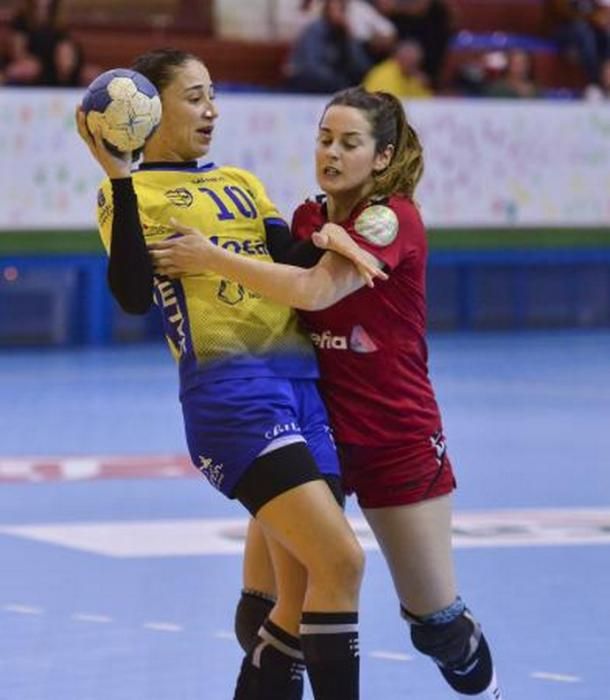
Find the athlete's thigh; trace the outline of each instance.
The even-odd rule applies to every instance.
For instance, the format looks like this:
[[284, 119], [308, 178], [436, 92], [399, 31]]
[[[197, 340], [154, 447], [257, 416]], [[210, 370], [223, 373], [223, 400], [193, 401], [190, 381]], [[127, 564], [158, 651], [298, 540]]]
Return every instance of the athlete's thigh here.
[[243, 571], [243, 589], [257, 591], [273, 597], [276, 593], [276, 587], [273, 566], [266, 538], [261, 527], [255, 520], [251, 519], [248, 527], [244, 552]]
[[324, 480], [320, 479], [306, 483], [283, 493], [267, 503], [257, 512], [256, 519], [262, 526], [266, 535], [280, 543], [302, 564], [310, 571], [315, 571], [319, 574], [337, 562], [348, 562], [353, 557], [359, 557], [360, 547], [341, 509]]
[[456, 594], [451, 538], [451, 523], [452, 503], [451, 494], [408, 505], [363, 510], [387, 561], [401, 603], [415, 614], [424, 614], [436, 611], [452, 603]]

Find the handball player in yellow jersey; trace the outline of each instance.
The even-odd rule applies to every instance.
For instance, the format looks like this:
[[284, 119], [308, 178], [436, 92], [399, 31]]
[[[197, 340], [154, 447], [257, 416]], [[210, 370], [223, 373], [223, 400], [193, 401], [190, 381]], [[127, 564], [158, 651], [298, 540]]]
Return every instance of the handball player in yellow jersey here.
[[[358, 696], [358, 599], [364, 555], [341, 510], [338, 464], [326, 412], [316, 390], [317, 366], [311, 344], [300, 329], [294, 312], [214, 273], [204, 272], [177, 280], [154, 274], [147, 247], [174, 234], [173, 218], [199, 229], [212, 243], [251, 258], [290, 262], [295, 251], [288, 227], [254, 175], [242, 169], [196, 162], [207, 154], [218, 114], [210, 74], [198, 56], [165, 48], [140, 56], [131, 67], [146, 76], [159, 89], [163, 110], [161, 125], [144, 146], [142, 164], [134, 169], [132, 153], [117, 158], [107, 150], [99, 132], [88, 132], [83, 112], [77, 109], [78, 131], [107, 176], [98, 193], [99, 232], [109, 255], [108, 278], [112, 292], [126, 312], [145, 313], [154, 299], [161, 310], [167, 341], [179, 367], [181, 400], [188, 445], [193, 462], [216, 489], [242, 503], [259, 524], [268, 542], [278, 586], [278, 601], [243, 661], [234, 698], [238, 700], [290, 700], [302, 696], [303, 666], [307, 670], [316, 700], [355, 700]], [[303, 266], [311, 252], [320, 257], [313, 244], [306, 241], [298, 252]], [[383, 275], [371, 269], [365, 275]]]

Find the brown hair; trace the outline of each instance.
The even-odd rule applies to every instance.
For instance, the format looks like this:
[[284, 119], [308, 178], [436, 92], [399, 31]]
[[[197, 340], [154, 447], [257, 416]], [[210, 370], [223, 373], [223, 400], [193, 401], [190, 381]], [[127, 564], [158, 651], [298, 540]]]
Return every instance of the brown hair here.
[[193, 60], [202, 63], [201, 59], [192, 53], [172, 48], [162, 48], [160, 49], [152, 50], [137, 57], [132, 64], [131, 69], [140, 73], [150, 80], [157, 89], [160, 94], [172, 80], [176, 70], [189, 61]]
[[360, 110], [366, 117], [371, 126], [372, 135], [376, 144], [376, 153], [381, 153], [390, 145], [394, 145], [394, 151], [389, 165], [382, 171], [374, 174], [374, 183], [371, 196], [388, 196], [394, 194], [402, 194], [413, 200], [415, 190], [423, 174], [424, 165], [423, 158], [423, 149], [415, 129], [409, 124], [401, 102], [397, 97], [385, 92], [367, 92], [362, 86], [344, 90], [336, 94], [326, 106], [325, 111], [334, 106], [348, 106]]

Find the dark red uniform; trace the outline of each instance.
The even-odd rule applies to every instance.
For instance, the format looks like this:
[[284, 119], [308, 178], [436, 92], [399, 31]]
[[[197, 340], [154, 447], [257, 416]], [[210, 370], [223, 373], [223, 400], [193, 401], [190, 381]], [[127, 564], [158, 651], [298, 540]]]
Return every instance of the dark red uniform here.
[[[388, 281], [376, 281], [374, 288], [364, 287], [324, 311], [300, 313], [316, 347], [321, 371], [321, 388], [342, 453], [346, 490], [356, 492], [362, 507], [378, 507], [411, 503], [450, 492], [455, 485], [450, 463], [446, 455], [440, 415], [428, 374], [427, 364], [425, 278], [427, 247], [425, 231], [416, 206], [408, 198], [393, 196], [388, 200], [363, 204], [342, 225], [359, 244], [384, 263], [390, 276]], [[293, 234], [300, 239], [308, 238], [326, 222], [325, 204], [307, 201], [296, 210], [293, 221]]]

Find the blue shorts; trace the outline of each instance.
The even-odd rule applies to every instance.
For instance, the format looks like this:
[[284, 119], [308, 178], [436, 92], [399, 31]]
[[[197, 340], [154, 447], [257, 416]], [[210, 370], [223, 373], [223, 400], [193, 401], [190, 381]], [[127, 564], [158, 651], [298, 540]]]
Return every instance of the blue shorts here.
[[192, 461], [212, 485], [230, 498], [238, 481], [258, 456], [293, 442], [306, 442], [322, 474], [338, 476], [340, 472], [338, 458], [325, 407], [319, 395], [316, 381], [309, 379], [241, 378], [211, 382], [187, 392], [181, 398], [187, 442]]

